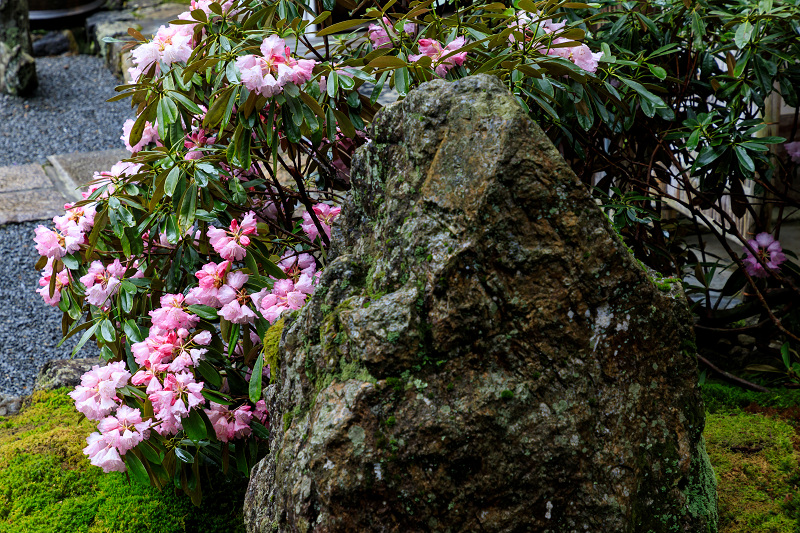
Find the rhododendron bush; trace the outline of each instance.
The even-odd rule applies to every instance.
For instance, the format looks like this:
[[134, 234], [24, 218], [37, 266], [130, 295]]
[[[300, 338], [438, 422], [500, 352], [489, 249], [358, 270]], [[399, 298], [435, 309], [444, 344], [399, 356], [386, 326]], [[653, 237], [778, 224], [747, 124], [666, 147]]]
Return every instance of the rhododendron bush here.
[[175, 484], [198, 502], [201, 496], [199, 467], [211, 464], [247, 475], [269, 439], [269, 422], [261, 391], [278, 370], [269, 367], [264, 338], [281, 316], [300, 310], [316, 290], [349, 182], [350, 159], [356, 147], [369, 141], [367, 127], [388, 87], [401, 98], [415, 85], [438, 77], [452, 79], [478, 72], [496, 72], [532, 111], [549, 112], [553, 86], [579, 92], [584, 83], [596, 83], [600, 55], [580, 42], [585, 31], [565, 21], [564, 3], [472, 4], [445, 16], [431, 8], [432, 1], [414, 2], [404, 8], [373, 5], [356, 10], [353, 20], [332, 22], [329, 11], [318, 12], [301, 3], [283, 0], [277, 2], [192, 0], [190, 9], [148, 39], [133, 30], [131, 81], [113, 99], [130, 98], [136, 116], [121, 126], [121, 138], [131, 157], [95, 175], [81, 202], [65, 206], [66, 214], [54, 218], [54, 227], [38, 227], [35, 238], [43, 272], [39, 291], [46, 303], [62, 309], [64, 338], [79, 335], [76, 352], [89, 341], [96, 342], [106, 363], [93, 367], [71, 395], [79, 412], [98, 423], [84, 450], [93, 464], [107, 471], [123, 471], [160, 487]]

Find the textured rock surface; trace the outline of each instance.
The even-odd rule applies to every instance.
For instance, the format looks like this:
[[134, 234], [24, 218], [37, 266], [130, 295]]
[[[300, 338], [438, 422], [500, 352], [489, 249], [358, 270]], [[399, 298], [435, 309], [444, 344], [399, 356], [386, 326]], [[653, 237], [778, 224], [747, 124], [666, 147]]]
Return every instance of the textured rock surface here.
[[34, 390], [51, 390], [63, 387], [74, 387], [80, 384], [82, 375], [86, 372], [90, 370], [92, 366], [106, 364], [98, 357], [93, 358], [85, 358], [52, 360], [45, 363], [39, 372], [34, 386]]
[[668, 284], [656, 284], [613, 235], [605, 218], [550, 143], [496, 79], [480, 75], [453, 83], [431, 81], [376, 117], [371, 143], [357, 153], [352, 174], [353, 186], [337, 234], [334, 255], [312, 300], [283, 331], [279, 377], [265, 392], [271, 410], [272, 452], [254, 470], [244, 508], [249, 531], [369, 531], [716, 532], [715, 482], [701, 438], [705, 418], [696, 382], [696, 364], [685, 299]]
[[37, 79], [29, 32], [28, 11], [28, 0], [0, 0], [0, 93], [5, 93], [13, 95], [26, 95], [32, 93], [37, 85]]

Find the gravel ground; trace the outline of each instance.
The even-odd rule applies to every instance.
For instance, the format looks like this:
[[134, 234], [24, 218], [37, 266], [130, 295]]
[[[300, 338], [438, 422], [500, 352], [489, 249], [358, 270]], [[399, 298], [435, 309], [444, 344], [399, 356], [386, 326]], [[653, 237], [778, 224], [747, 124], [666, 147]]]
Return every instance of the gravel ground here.
[[[122, 122], [132, 114], [127, 101], [109, 103], [104, 101], [114, 95], [114, 87], [120, 83], [104, 66], [101, 58], [84, 55], [36, 58], [39, 86], [34, 95], [24, 98], [0, 95], [0, 166], [31, 163], [45, 163], [48, 155], [119, 148]], [[49, 359], [68, 358], [80, 335], [70, 339], [60, 348], [55, 348], [61, 337], [61, 314], [58, 309], [47, 306], [37, 292], [39, 273], [33, 269], [38, 256], [33, 239], [35, 227], [40, 223], [52, 225], [51, 221], [0, 225], [0, 371], [0, 394], [25, 395], [31, 392], [39, 367]], [[79, 357], [97, 356], [98, 350], [89, 342], [79, 353]]]
[[104, 101], [115, 95], [114, 87], [121, 83], [104, 67], [102, 59], [94, 56], [80, 55], [36, 58], [36, 64], [39, 86], [33, 96], [26, 98], [0, 95], [0, 166], [31, 163], [45, 163], [48, 155], [119, 148], [123, 122], [132, 115], [129, 102], [125, 100], [111, 103]]

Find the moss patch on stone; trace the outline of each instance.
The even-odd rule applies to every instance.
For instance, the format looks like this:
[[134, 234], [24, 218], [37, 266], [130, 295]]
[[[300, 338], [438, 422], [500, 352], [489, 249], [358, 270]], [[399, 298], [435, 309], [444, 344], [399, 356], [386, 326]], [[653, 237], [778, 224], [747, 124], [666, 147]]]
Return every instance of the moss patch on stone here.
[[89, 420], [80, 420], [66, 388], [53, 391], [37, 392], [17, 416], [6, 418], [0, 417], [0, 533], [98, 533], [103, 532], [126, 533], [174, 533], [195, 531], [212, 532], [244, 532], [242, 509], [246, 480], [228, 481], [223, 478], [204, 478], [204, 501], [201, 508], [195, 508], [185, 495], [166, 490], [162, 492], [129, 481], [124, 473], [104, 474], [101, 469], [91, 466], [82, 452], [86, 436], [96, 428]]
[[719, 501], [720, 533], [794, 533], [798, 526], [797, 516], [784, 504], [797, 490], [795, 485], [798, 468], [798, 454], [794, 447], [794, 442], [797, 438], [794, 428], [784, 421], [758, 414], [740, 413], [708, 414], [705, 431], [706, 447], [717, 477]]
[[284, 320], [280, 319], [268, 329], [263, 340], [264, 345], [265, 363], [270, 366], [270, 383], [276, 381], [279, 372], [279, 344], [284, 326]]

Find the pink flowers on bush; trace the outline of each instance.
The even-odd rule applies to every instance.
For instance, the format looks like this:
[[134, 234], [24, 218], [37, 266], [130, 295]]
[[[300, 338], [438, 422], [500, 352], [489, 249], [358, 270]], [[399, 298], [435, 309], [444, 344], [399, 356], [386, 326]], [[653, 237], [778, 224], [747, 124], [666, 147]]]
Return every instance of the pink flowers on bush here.
[[193, 50], [192, 41], [192, 35], [193, 29], [191, 25], [175, 25], [171, 24], [167, 26], [161, 26], [152, 41], [140, 45], [132, 51], [131, 56], [135, 66], [129, 71], [134, 82], [140, 78], [141, 74], [146, 72], [155, 64], [157, 74], [160, 70], [160, 63], [167, 65], [178, 62], [184, 62], [188, 60]]
[[148, 438], [151, 421], [142, 421], [141, 410], [124, 405], [120, 405], [115, 415], [103, 419], [98, 425], [99, 432], [92, 433], [87, 439], [88, 446], [82, 451], [90, 458], [91, 464], [103, 468], [104, 472], [119, 471], [125, 471], [126, 467], [121, 456], [144, 440]]
[[[369, 25], [367, 34], [374, 48], [386, 48], [392, 46], [392, 39], [397, 37], [396, 33], [393, 28], [391, 20], [387, 17], [382, 17], [382, 25], [373, 23]], [[417, 31], [417, 24], [406, 22], [403, 27], [404, 33], [412, 35]]]
[[800, 141], [794, 141], [796, 142], [785, 143], [784, 147], [793, 162], [800, 164]]
[[[329, 239], [331, 234], [331, 225], [342, 209], [338, 207], [332, 207], [329, 205], [320, 203], [313, 206], [313, 210], [322, 228]], [[303, 215], [303, 222], [300, 226], [312, 242], [316, 240], [319, 235], [319, 231], [310, 214], [306, 211]]]
[[[782, 263], [787, 259], [779, 242], [769, 233], [763, 232], [757, 235], [755, 239], [748, 241], [748, 245], [757, 253], [755, 257], [748, 247], [743, 248], [746, 255], [744, 259], [746, 272], [751, 276], [756, 277], [768, 277], [770, 271], [777, 271]], [[766, 266], [766, 270], [759, 260], [760, 258]]]
[[244, 216], [240, 225], [238, 221], [234, 219], [231, 223], [228, 230], [212, 227], [208, 229], [208, 235], [211, 244], [216, 252], [225, 259], [229, 261], [237, 261], [243, 259], [246, 254], [245, 247], [250, 244], [250, 240], [248, 236], [257, 232], [257, 224], [254, 213], [251, 211]]
[[466, 45], [466, 40], [463, 36], [455, 39], [444, 47], [436, 40], [424, 38], [418, 41], [420, 54], [413, 55], [409, 55], [409, 61], [415, 62], [425, 56], [430, 57], [435, 67], [434, 71], [439, 77], [444, 77], [451, 68], [463, 65], [466, 60], [467, 52], [452, 53]]
[[236, 66], [241, 73], [242, 84], [248, 89], [269, 98], [280, 93], [285, 85], [290, 82], [301, 85], [311, 79], [315, 61], [307, 59], [295, 59], [291, 57], [291, 53], [284, 40], [274, 34], [263, 41], [260, 48], [262, 55], [247, 55], [240, 57], [236, 60]]
[[93, 366], [91, 370], [82, 376], [81, 383], [70, 395], [76, 403], [76, 409], [82, 413], [90, 420], [100, 420], [117, 407], [120, 400], [117, 395], [117, 389], [125, 386], [131, 376], [124, 362], [120, 361], [115, 363], [111, 363], [102, 367], [98, 365]]

